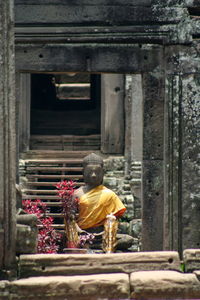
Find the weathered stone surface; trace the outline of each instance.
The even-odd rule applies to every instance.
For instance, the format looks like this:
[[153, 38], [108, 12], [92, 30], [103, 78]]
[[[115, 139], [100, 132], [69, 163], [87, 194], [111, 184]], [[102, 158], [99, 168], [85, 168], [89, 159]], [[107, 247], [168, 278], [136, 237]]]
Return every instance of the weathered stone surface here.
[[[20, 212], [18, 213], [17, 214], [16, 220], [18, 224], [22, 224], [27, 225], [34, 227], [37, 225], [37, 221], [38, 219], [36, 215], [32, 214], [28, 214], [23, 211], [21, 214]], [[20, 210], [21, 212], [21, 209]]]
[[[199, 134], [198, 126], [199, 120], [199, 77], [197, 69], [199, 57], [196, 53], [196, 57], [190, 56], [188, 51], [183, 47], [182, 51], [179, 47], [180, 55], [179, 59], [177, 49], [174, 50], [174, 66], [182, 72], [187, 69], [190, 74], [179, 75], [173, 74], [168, 76], [167, 82], [168, 90], [168, 110], [166, 115], [169, 128], [166, 135], [167, 139], [168, 147], [166, 151], [168, 157], [166, 160], [166, 181], [165, 186], [167, 189], [166, 193], [169, 195], [166, 199], [164, 210], [165, 216], [165, 240], [168, 245], [169, 249], [175, 249], [181, 251], [188, 248], [199, 248], [200, 233], [199, 228], [199, 197], [198, 164]], [[195, 61], [196, 59], [196, 66], [190, 65]], [[197, 73], [192, 75], [191, 72]], [[173, 72], [170, 65], [171, 72]], [[169, 238], [168, 241], [167, 234]]]
[[163, 249], [163, 186], [164, 182], [163, 173], [163, 162], [158, 160], [151, 160], [147, 161], [143, 161], [143, 197], [142, 226], [142, 251], [150, 251], [154, 250], [158, 251]]
[[129, 234], [130, 234], [134, 237], [140, 237], [141, 235], [142, 223], [141, 219], [133, 219], [130, 223], [130, 229]]
[[0, 280], [0, 299], [3, 300], [8, 300], [9, 298], [9, 281]]
[[183, 251], [183, 259], [185, 266], [185, 271], [187, 272], [191, 272], [196, 270], [200, 270], [200, 249], [187, 249]]
[[154, 6], [152, 7], [124, 5], [95, 5], [70, 5], [64, 4], [57, 5], [40, 3], [36, 2], [37, 3], [26, 5], [22, 4], [16, 5], [16, 23], [26, 23], [30, 24], [37, 23], [42, 24], [51, 23], [53, 19], [56, 24], [84, 24], [82, 23], [90, 24], [115, 25], [120, 24], [129, 25], [139, 21], [141, 25], [142, 22], [154, 22], [155, 24], [178, 23], [183, 18], [187, 18], [188, 14], [187, 10], [184, 8], [178, 7], [164, 7]]
[[200, 292], [200, 282], [197, 278], [195, 274], [183, 274], [178, 272], [172, 271], [148, 271], [144, 272], [138, 272], [132, 273], [130, 277], [131, 293], [131, 298], [143, 298], [164, 299], [168, 298], [177, 299], [177, 298], [184, 299], [199, 298]]
[[14, 65], [14, 17], [13, 13], [14, 3], [11, 1], [0, 1], [0, 71], [0, 142], [0, 219], [0, 278], [2, 269], [10, 268], [15, 259], [15, 253], [16, 221], [15, 217], [16, 211], [16, 192], [15, 188], [16, 170], [16, 127], [15, 118], [16, 114], [15, 109], [15, 80], [14, 76], [15, 72]]
[[19, 254], [32, 253], [36, 253], [37, 251], [37, 238], [38, 232], [37, 227], [32, 227], [27, 225], [21, 224], [17, 224], [17, 235], [16, 248], [16, 252]]
[[20, 277], [22, 278], [31, 276], [68, 275], [90, 274], [103, 273], [130, 273], [134, 271], [143, 270], [179, 270], [180, 262], [178, 253], [172, 251], [166, 252], [142, 252], [126, 253], [104, 254], [77, 254], [73, 255], [61, 254], [48, 254], [26, 255], [20, 255], [19, 267]]
[[181, 251], [182, 226], [181, 213], [181, 205], [182, 197], [180, 192], [181, 188], [180, 184], [181, 182], [181, 163], [180, 146], [181, 142], [180, 137], [181, 120], [179, 115], [181, 104], [180, 106], [181, 96], [181, 81], [180, 76], [175, 74], [167, 76], [166, 81], [166, 96], [168, 108], [166, 112], [166, 118], [167, 130], [165, 130], [168, 147], [165, 150], [165, 160], [166, 164], [165, 173], [165, 192], [168, 197], [164, 198], [164, 249], [173, 249]]
[[[101, 74], [101, 112], [102, 116], [101, 125], [101, 150], [103, 153], [118, 154], [122, 154], [124, 146], [123, 147], [124, 135], [124, 76], [121, 74]], [[116, 113], [118, 120], [116, 123]]]
[[182, 224], [183, 232], [183, 249], [192, 248], [200, 248], [200, 220], [199, 216], [200, 208], [200, 195], [199, 172], [199, 160], [200, 138], [200, 103], [199, 99], [200, 91], [200, 74], [191, 74], [189, 75], [184, 75], [182, 79], [182, 107], [181, 111], [182, 125], [182, 186], [182, 194], [183, 216]]
[[142, 201], [143, 205], [142, 214], [143, 218], [142, 241], [142, 248], [144, 251], [161, 250], [163, 249], [163, 208], [164, 168], [163, 160], [164, 160], [163, 153], [164, 113], [164, 79], [161, 69], [159, 73], [158, 70], [162, 66], [157, 66], [157, 71], [144, 74], [142, 78], [143, 89], [144, 91], [143, 95], [144, 99], [144, 108], [143, 117], [144, 115], [143, 141], [142, 184], [142, 191], [143, 196]]
[[117, 250], [126, 250], [132, 246], [134, 242], [134, 238], [131, 236], [127, 234], [117, 234]]
[[96, 275], [74, 276], [71, 277], [67, 276], [34, 277], [18, 280], [11, 283], [10, 292], [11, 290], [12, 300], [22, 299], [29, 300], [27, 299], [35, 300], [52, 299], [50, 300], [72, 299], [76, 300], [81, 299], [87, 300], [104, 299], [109, 297], [111, 299], [117, 298], [118, 299], [124, 299], [129, 297], [129, 276], [126, 274], [122, 274], [106, 274]]
[[200, 271], [194, 271], [193, 273], [197, 276], [197, 277], [200, 282]]
[[24, 43], [16, 45], [16, 66], [17, 70], [31, 71], [42, 71], [59, 72], [68, 70], [78, 72], [76, 71], [103, 72], [123, 73], [132, 72], [142, 72], [149, 71], [161, 64], [161, 55], [162, 47], [157, 45], [149, 47], [144, 47], [140, 48], [139, 45], [124, 45], [102, 44], [98, 45], [94, 44], [90, 44], [84, 47], [82, 45], [73, 43], [67, 44], [63, 44], [56, 43], [50, 44], [46, 43], [45, 45], [37, 43]]

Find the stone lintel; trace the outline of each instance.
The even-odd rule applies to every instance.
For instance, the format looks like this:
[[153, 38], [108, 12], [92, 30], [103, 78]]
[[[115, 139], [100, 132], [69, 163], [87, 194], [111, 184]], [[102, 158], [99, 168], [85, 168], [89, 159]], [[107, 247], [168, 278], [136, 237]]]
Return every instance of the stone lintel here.
[[41, 276], [64, 275], [96, 274], [105, 273], [125, 273], [129, 274], [135, 271], [148, 270], [180, 270], [180, 262], [178, 252], [170, 251], [164, 251], [158, 252], [143, 252], [125, 253], [103, 254], [47, 254], [25, 255], [20, 255], [19, 267], [20, 277], [23, 278], [31, 276]]
[[79, 43], [75, 44], [71, 43], [60, 43], [46, 44], [40, 43], [36, 44], [32, 43], [28, 44], [25, 43], [16, 45], [16, 70], [24, 72], [64, 72], [68, 71], [89, 72], [106, 72], [117, 73], [140, 72], [149, 71], [161, 65], [162, 55], [162, 46], [156, 45], [150, 45], [140, 48], [139, 44], [130, 45], [124, 44], [110, 44], [106, 43], [98, 44], [85, 43], [84, 45]]

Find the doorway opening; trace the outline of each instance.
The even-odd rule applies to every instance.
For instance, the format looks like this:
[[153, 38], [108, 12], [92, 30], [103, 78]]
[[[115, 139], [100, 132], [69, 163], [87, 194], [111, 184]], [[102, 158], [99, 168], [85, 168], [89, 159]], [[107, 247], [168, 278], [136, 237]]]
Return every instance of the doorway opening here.
[[[30, 134], [30, 149], [76, 150], [76, 144], [83, 143], [85, 142], [85, 136], [88, 144], [88, 136], [90, 136], [94, 143], [99, 144], [94, 147], [91, 145], [97, 151], [100, 147], [101, 109], [101, 98], [100, 75], [96, 74], [82, 73], [42, 74], [36, 73], [31, 75], [31, 111]], [[77, 138], [80, 142], [76, 142]]]

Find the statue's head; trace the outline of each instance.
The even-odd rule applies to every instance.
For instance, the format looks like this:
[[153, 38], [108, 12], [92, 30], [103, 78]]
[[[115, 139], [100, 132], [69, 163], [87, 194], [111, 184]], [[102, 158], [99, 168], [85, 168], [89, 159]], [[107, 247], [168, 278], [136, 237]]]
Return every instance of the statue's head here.
[[95, 187], [103, 183], [103, 159], [99, 156], [94, 153], [91, 153], [83, 159], [83, 172], [84, 182], [89, 185]]

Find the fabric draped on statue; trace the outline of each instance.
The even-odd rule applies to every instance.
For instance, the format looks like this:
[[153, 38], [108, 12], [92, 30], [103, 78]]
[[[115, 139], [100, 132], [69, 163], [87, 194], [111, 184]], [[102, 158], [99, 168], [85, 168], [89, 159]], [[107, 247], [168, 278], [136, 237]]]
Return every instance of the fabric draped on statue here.
[[86, 193], [80, 197], [79, 210], [78, 224], [81, 229], [85, 229], [98, 226], [103, 225], [105, 221], [108, 214], [113, 213], [117, 217], [122, 216], [126, 209], [125, 207], [119, 198], [114, 192], [102, 185], [100, 185]]

